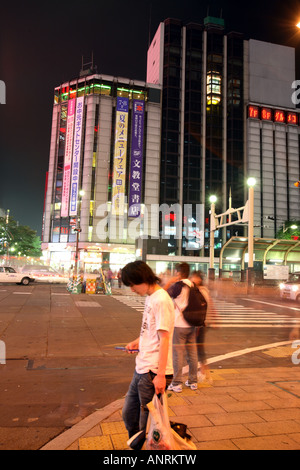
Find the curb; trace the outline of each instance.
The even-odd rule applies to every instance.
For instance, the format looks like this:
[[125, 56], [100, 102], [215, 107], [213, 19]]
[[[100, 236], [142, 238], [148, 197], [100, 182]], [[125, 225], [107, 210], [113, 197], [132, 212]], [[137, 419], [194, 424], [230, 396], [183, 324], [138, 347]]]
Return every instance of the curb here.
[[122, 408], [124, 403], [125, 398], [115, 401], [100, 410], [93, 413], [68, 430], [64, 432], [45, 445], [39, 450], [65, 450], [71, 445], [78, 439], [92, 428], [108, 417], [115, 412]]

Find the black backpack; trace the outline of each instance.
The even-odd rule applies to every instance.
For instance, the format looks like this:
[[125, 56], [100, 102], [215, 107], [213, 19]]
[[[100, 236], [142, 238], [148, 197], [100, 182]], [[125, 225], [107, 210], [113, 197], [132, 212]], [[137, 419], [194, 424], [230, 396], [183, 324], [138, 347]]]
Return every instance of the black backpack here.
[[204, 297], [200, 291], [196, 286], [192, 285], [191, 287], [188, 286], [190, 290], [189, 295], [189, 299], [187, 307], [182, 311], [183, 316], [186, 321], [192, 326], [199, 327], [204, 326], [207, 310], [207, 303]]

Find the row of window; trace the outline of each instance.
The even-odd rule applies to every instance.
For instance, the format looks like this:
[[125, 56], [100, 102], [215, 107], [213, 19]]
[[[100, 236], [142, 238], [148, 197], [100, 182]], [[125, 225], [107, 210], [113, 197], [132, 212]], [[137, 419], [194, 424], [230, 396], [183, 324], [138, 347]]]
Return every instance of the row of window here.
[[127, 86], [122, 86], [108, 82], [104, 82], [98, 79], [94, 78], [83, 82], [76, 82], [75, 84], [71, 84], [65, 85], [55, 89], [54, 98], [54, 104], [58, 104], [69, 100], [70, 99], [91, 94], [97, 94], [111, 96], [120, 96], [127, 97], [131, 99], [147, 100], [147, 91], [138, 89], [134, 89]]

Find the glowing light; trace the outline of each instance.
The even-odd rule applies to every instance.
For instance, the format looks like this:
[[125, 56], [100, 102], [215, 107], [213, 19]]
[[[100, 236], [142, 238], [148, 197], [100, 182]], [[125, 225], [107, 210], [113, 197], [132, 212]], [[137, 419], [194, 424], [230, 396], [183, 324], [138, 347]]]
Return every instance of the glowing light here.
[[247, 182], [248, 186], [253, 187], [251, 186], [255, 186], [256, 182], [256, 179], [252, 177], [248, 178]]

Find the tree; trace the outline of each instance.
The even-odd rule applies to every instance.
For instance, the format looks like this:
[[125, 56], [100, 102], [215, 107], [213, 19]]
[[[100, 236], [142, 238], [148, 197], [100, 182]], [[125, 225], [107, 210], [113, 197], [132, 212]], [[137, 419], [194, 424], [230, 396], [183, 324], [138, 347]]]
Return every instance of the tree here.
[[283, 225], [283, 227], [277, 232], [276, 237], [276, 238], [283, 239], [287, 239], [291, 240], [292, 239], [296, 240], [299, 239], [300, 241], [300, 221], [286, 221]]
[[4, 217], [0, 217], [0, 255], [4, 255], [8, 253], [11, 255], [20, 256], [25, 256], [38, 257], [42, 255], [41, 248], [41, 242], [35, 231], [29, 227], [20, 225], [16, 222], [11, 215], [8, 220]]

